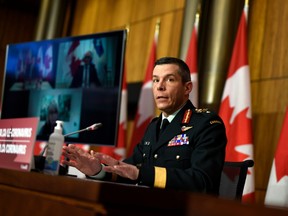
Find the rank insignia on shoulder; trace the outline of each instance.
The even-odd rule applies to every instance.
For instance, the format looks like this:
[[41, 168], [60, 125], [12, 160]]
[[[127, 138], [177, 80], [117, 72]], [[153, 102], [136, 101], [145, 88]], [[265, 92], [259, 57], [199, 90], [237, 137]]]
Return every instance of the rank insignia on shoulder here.
[[216, 124], [214, 123], [222, 124], [222, 122], [218, 120], [214, 120], [210, 121], [210, 124]]
[[209, 113], [211, 112], [207, 109], [209, 108], [197, 108], [196, 107], [195, 112], [200, 113]]
[[184, 132], [194, 127], [192, 126], [182, 126], [181, 129], [182, 132]]

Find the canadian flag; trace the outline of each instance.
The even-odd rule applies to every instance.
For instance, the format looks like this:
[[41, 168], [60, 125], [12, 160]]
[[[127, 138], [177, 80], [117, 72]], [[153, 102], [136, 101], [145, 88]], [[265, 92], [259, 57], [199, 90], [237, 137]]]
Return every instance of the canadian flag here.
[[126, 69], [124, 64], [124, 71], [122, 83], [122, 95], [121, 99], [120, 116], [118, 131], [118, 136], [117, 145], [114, 147], [103, 146], [98, 150], [103, 153], [107, 154], [113, 157], [118, 160], [122, 160], [125, 159], [126, 155], [126, 141], [127, 121], [127, 110], [128, 96], [127, 92], [126, 75]]
[[131, 156], [133, 152], [134, 147], [138, 144], [143, 136], [148, 125], [152, 119], [155, 115], [155, 107], [152, 89], [152, 74], [154, 66], [154, 64], [156, 60], [156, 53], [158, 37], [158, 32], [156, 29], [154, 36], [149, 58], [148, 65], [146, 70], [146, 74], [144, 82], [141, 89], [140, 97], [138, 103], [138, 108], [136, 116], [134, 123], [134, 127], [132, 136], [128, 153], [128, 156]]
[[70, 44], [68, 44], [69, 47], [68, 52], [66, 56], [66, 62], [69, 66], [69, 72], [72, 78], [74, 76], [77, 70], [77, 69], [81, 63], [81, 59], [82, 58], [78, 57], [78, 52], [79, 54], [78, 48], [80, 44], [80, 42], [76, 40], [77, 41], [74, 41]]
[[268, 205], [284, 207], [288, 207], [288, 108], [287, 106], [284, 120], [276, 151], [273, 162], [269, 180], [265, 200], [265, 204]]
[[[249, 159], [253, 159], [252, 113], [251, 107], [250, 76], [247, 53], [247, 45], [246, 14], [244, 8], [240, 21], [235, 41], [227, 78], [224, 88], [219, 113], [225, 124], [228, 141], [226, 149], [226, 161], [241, 161]], [[255, 202], [254, 170], [253, 167], [248, 169], [247, 176], [242, 198], [242, 202]]]
[[185, 62], [188, 66], [190, 70], [191, 79], [193, 86], [192, 91], [189, 96], [189, 98], [192, 102], [194, 106], [198, 107], [198, 72], [197, 74], [198, 68], [197, 63], [198, 59], [197, 52], [197, 41], [198, 27], [199, 21], [199, 17], [198, 13], [195, 17], [194, 25], [191, 35], [188, 49]]

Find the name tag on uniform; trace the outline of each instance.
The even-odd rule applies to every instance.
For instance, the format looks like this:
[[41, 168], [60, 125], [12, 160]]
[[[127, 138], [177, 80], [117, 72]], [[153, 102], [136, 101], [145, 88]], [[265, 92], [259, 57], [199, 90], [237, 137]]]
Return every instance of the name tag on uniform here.
[[174, 138], [169, 141], [168, 146], [174, 146], [185, 145], [189, 145], [189, 136], [188, 136], [185, 134], [181, 134], [174, 137]]

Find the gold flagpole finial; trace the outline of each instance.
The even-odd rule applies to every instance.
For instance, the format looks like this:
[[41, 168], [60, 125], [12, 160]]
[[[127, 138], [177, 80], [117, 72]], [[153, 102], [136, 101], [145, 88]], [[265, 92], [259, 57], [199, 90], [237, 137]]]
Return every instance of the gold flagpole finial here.
[[245, 6], [248, 7], [249, 5], [249, 0], [245, 0]]
[[127, 33], [127, 37], [129, 35], [130, 29], [130, 25], [128, 24], [126, 24], [125, 28]]
[[161, 20], [160, 17], [158, 17], [156, 22], [155, 31], [157, 34], [159, 33]]

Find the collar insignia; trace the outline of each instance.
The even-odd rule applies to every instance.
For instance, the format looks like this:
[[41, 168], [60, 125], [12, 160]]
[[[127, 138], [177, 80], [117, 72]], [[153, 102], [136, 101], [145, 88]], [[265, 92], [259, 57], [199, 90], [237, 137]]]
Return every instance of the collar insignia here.
[[185, 111], [182, 121], [182, 124], [186, 124], [189, 123], [190, 119], [192, 115], [192, 111], [193, 110], [189, 109]]

